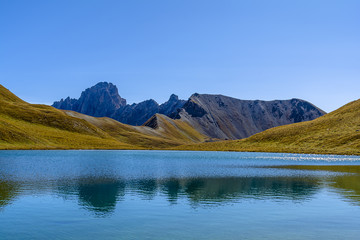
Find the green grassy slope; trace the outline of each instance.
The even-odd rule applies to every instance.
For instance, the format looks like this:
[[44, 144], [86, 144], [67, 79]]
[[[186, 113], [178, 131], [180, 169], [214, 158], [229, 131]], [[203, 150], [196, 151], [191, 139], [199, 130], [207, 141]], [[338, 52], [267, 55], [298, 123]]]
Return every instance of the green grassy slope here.
[[89, 123], [83, 120], [68, 116], [63, 112], [52, 107], [44, 105], [37, 105], [26, 103], [17, 97], [4, 87], [0, 85], [0, 149], [77, 149], [81, 148], [92, 149], [97, 149], [101, 148], [108, 149], [130, 149], [134, 147], [126, 143], [121, 142], [113, 138], [108, 134]]
[[[201, 141], [204, 137], [189, 126], [184, 126], [183, 129], [171, 127], [169, 122], [169, 128], [161, 129], [152, 129], [148, 127], [136, 127], [120, 123], [110, 118], [97, 118], [70, 111], [62, 111], [49, 106], [43, 105], [30, 104], [25, 102], [0, 85], [0, 149], [161, 149]], [[190, 132], [193, 134], [188, 137], [186, 131]], [[183, 137], [177, 137], [183, 134]]]
[[273, 152], [311, 153], [328, 154], [353, 154], [360, 155], [360, 99], [342, 107], [337, 110], [312, 121], [299, 123], [273, 128], [257, 134], [245, 139], [240, 140], [205, 143], [193, 145], [181, 146], [176, 149], [189, 150], [231, 151], [250, 151]]

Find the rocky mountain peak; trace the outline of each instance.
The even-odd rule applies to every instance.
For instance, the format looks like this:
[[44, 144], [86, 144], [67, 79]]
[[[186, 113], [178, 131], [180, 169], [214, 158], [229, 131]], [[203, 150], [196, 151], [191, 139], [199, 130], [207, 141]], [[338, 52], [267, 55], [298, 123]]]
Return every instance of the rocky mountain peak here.
[[174, 94], [171, 94], [171, 95], [168, 101], [175, 101], [179, 100], [178, 96]]
[[119, 96], [118, 89], [114, 84], [106, 82], [100, 82], [95, 85], [94, 86], [83, 91], [79, 100], [83, 98], [98, 98], [100, 102], [110, 100], [113, 106], [114, 105], [117, 109], [121, 106], [125, 106], [127, 101]]
[[54, 102], [53, 106], [57, 108], [67, 110], [71, 110], [93, 116], [100, 117], [108, 116], [114, 112], [121, 107], [126, 105], [126, 100], [120, 97], [117, 87], [114, 84], [106, 82], [100, 82], [95, 85], [89, 88], [82, 92], [79, 99], [73, 99], [69, 98], [63, 99], [57, 102]]
[[179, 109], [183, 107], [183, 105], [187, 102], [184, 100], [179, 100], [178, 96], [174, 94], [172, 94], [167, 102], [164, 103], [160, 105], [159, 109], [159, 113], [163, 114], [167, 116], [169, 116], [173, 113], [177, 111], [177, 109]]

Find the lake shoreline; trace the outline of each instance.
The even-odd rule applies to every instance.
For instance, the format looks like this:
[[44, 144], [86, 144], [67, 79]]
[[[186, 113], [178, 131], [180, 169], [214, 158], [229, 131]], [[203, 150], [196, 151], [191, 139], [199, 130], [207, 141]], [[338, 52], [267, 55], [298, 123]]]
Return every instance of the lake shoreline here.
[[298, 154], [322, 155], [354, 156], [360, 156], [360, 153], [349, 153], [337, 151], [331, 152], [309, 151], [268, 151], [264, 150], [260, 151], [243, 150], [220, 150], [216, 149], [212, 150], [194, 149], [185, 149], [178, 147], [176, 148], [163, 149], [149, 148], [150, 149], [142, 148], [144, 149], [138, 148], [6, 148], [0, 149], [0, 151], [17, 151], [21, 150], [22, 151], [55, 151], [59, 150], [64, 151], [84, 151], [88, 150], [95, 151], [99, 150], [100, 151], [115, 151], [113, 150], [122, 151], [172, 151], [195, 152], [227, 152], [250, 153], [275, 153]]

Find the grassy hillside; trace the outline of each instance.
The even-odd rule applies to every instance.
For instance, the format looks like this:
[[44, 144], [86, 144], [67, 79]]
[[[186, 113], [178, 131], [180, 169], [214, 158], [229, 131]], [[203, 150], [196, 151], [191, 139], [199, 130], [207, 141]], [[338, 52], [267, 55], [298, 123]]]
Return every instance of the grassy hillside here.
[[[0, 85], [0, 149], [161, 149], [201, 141], [204, 137], [189, 126], [184, 126], [184, 129], [169, 127], [170, 128], [152, 129], [148, 127], [136, 127], [120, 123], [112, 119], [106, 118], [96, 118], [81, 114], [69, 111], [62, 111], [49, 106], [30, 104], [25, 102]], [[187, 135], [186, 130], [194, 134], [189, 136], [177, 137], [180, 135]]]
[[225, 151], [250, 151], [273, 152], [313, 153], [326, 154], [353, 154], [360, 155], [360, 99], [346, 105], [335, 111], [312, 121], [299, 123], [273, 128], [252, 136], [246, 139], [239, 140], [205, 143], [178, 147], [177, 149], [188, 150]]
[[[156, 114], [143, 125], [149, 126], [153, 129], [154, 133], [165, 138], [171, 139], [175, 139], [183, 144], [188, 143], [194, 143], [203, 142], [208, 139], [208, 137], [200, 133], [192, 127], [187, 123], [186, 123], [181, 120], [175, 120], [161, 114]], [[141, 127], [140, 131], [144, 132], [144, 130], [147, 132], [149, 128], [145, 128]]]
[[45, 105], [35, 105], [26, 103], [17, 97], [4, 87], [0, 85], [0, 149], [76, 149], [80, 148], [93, 149], [101, 148], [108, 149], [120, 148], [118, 149], [130, 149], [135, 147], [128, 144], [116, 140], [104, 131], [102, 131], [86, 121], [67, 116], [64, 112]]
[[99, 118], [93, 117], [72, 111], [63, 111], [68, 115], [77, 118], [85, 120], [100, 129], [108, 133], [109, 135], [118, 140], [124, 142], [141, 147], [152, 149], [159, 149], [186, 144], [204, 141], [205, 137], [188, 125], [179, 121], [170, 119], [163, 115], [156, 114], [157, 119], [159, 119], [159, 127], [155, 129], [143, 126], [133, 126], [121, 123], [108, 117]]

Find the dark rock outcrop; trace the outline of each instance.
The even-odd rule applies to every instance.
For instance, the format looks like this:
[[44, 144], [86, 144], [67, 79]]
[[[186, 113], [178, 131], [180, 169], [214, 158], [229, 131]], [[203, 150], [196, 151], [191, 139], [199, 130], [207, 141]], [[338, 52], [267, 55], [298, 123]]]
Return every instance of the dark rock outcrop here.
[[325, 114], [325, 112], [310, 103], [300, 99], [265, 101], [254, 100], [254, 101], [237, 99], [220, 95], [194, 94], [189, 99], [184, 105], [176, 114], [170, 116], [175, 119], [180, 119], [189, 124], [200, 132], [212, 138], [227, 139], [238, 139], [245, 138], [270, 128], [282, 125], [305, 121], [312, 120]]
[[158, 117], [156, 113], [155, 115], [154, 115], [143, 124], [143, 126], [149, 127], [153, 129], [157, 129], [159, 126], [158, 121]]
[[129, 105], [127, 105], [118, 109], [111, 117], [123, 123], [138, 126], [143, 124], [144, 123], [151, 117], [155, 114], [159, 112], [159, 106], [157, 102], [152, 99], [135, 104]]

